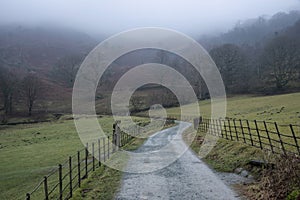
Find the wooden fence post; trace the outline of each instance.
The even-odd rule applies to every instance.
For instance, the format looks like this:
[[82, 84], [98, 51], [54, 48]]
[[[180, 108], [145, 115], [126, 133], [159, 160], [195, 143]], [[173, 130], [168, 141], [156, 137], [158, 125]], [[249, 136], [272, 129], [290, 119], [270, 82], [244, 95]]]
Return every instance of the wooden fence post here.
[[95, 159], [94, 146], [94, 141], [92, 144], [92, 163], [93, 167], [92, 165], [92, 170], [95, 171]]
[[126, 143], [126, 137], [125, 132], [122, 132], [123, 136], [123, 147]]
[[112, 141], [112, 148], [113, 146], [112, 151], [113, 152], [117, 151], [116, 150], [117, 142], [117, 122], [118, 124], [117, 120], [113, 125]]
[[269, 132], [267, 126], [266, 122], [264, 121], [263, 121], [266, 133], [267, 133], [267, 137], [269, 142], [272, 153], [274, 153], [274, 151], [272, 143]]
[[281, 138], [281, 134], [279, 132], [278, 126], [276, 122], [274, 122], [274, 123], [278, 137], [283, 151], [285, 155], [286, 153], [285, 149], [284, 144]]
[[206, 133], [209, 129], [209, 119], [206, 119]]
[[221, 120], [220, 119], [218, 120], [219, 122], [221, 133], [221, 137], [224, 138], [223, 131], [223, 126]]
[[230, 119], [228, 119], [228, 124], [230, 136], [230, 137], [233, 142], [233, 139], [231, 127]]
[[104, 163], [106, 159], [105, 155], [106, 157], [106, 152], [105, 145], [106, 147], [105, 142], [105, 138], [106, 140], [105, 136], [102, 140], [103, 140], [103, 151], [104, 159], [103, 157]]
[[123, 132], [121, 130], [119, 134], [120, 134], [119, 138], [120, 136], [120, 140], [119, 143], [120, 141], [120, 146], [118, 147], [122, 147], [123, 139]]
[[81, 163], [80, 158], [80, 151], [78, 151], [77, 154], [77, 158], [78, 164], [77, 162], [78, 167], [77, 165], [78, 171], [78, 186], [80, 189], [81, 185], [81, 173], [80, 173], [81, 171], [80, 166], [80, 161]]
[[107, 144], [108, 148], [107, 151], [108, 149], [108, 154], [107, 158], [109, 159], [110, 153], [109, 144], [110, 140], [109, 142], [110, 138], [108, 135], [108, 143]]
[[73, 157], [69, 156], [69, 186], [70, 190], [69, 193], [70, 191], [69, 197], [72, 197], [73, 190], [72, 185], [72, 158]]
[[26, 195], [26, 200], [30, 200], [30, 194], [28, 192]]
[[44, 188], [45, 200], [48, 200], [49, 199], [48, 194], [48, 189], [47, 176], [45, 176], [44, 179]]
[[217, 136], [217, 129], [215, 121], [215, 119], [211, 119], [211, 126], [213, 133], [214, 136]]
[[59, 199], [62, 200], [63, 198], [63, 190], [62, 175], [62, 166], [63, 165], [59, 164]]
[[222, 124], [220, 119], [216, 120], [218, 121], [219, 131], [220, 132], [219, 137], [220, 135], [223, 139], [223, 129]]
[[246, 140], [244, 130], [243, 124], [241, 119], [239, 120], [240, 122], [241, 130], [242, 132], [243, 140], [245, 144], [247, 143]]
[[226, 120], [224, 120], [224, 127], [226, 139], [228, 140], [227, 129], [226, 124]]
[[120, 133], [121, 131], [119, 126], [117, 126], [116, 129], [116, 144], [115, 144], [117, 147], [118, 150], [121, 146], [120, 143]]
[[214, 129], [213, 124], [214, 126], [213, 121], [212, 119], [209, 119], [209, 126], [210, 134], [213, 135], [214, 135]]
[[221, 137], [219, 135], [219, 131], [218, 120], [217, 119], [213, 120], [215, 121], [216, 131], [216, 136]]
[[257, 123], [257, 122], [258, 121], [254, 120], [255, 125], [257, 134], [258, 136], [259, 144], [261, 149], [263, 149], [260, 135], [259, 129]]
[[234, 127], [236, 135], [237, 142], [238, 140], [239, 142], [239, 138], [237, 128], [235, 119], [233, 119]]
[[89, 177], [88, 176], [88, 145], [87, 143], [85, 150], [85, 178]]
[[101, 165], [101, 150], [100, 139], [98, 139], [98, 155], [99, 153], [98, 158], [98, 164], [100, 168]]
[[202, 127], [203, 129], [203, 123], [201, 122], [203, 121], [199, 122], [199, 126], [198, 129], [200, 129], [200, 132], [204, 132], [203, 131]]
[[295, 142], [296, 147], [298, 151], [299, 156], [300, 154], [300, 149], [298, 144], [297, 139], [295, 135], [294, 128], [293, 130], [293, 126], [294, 125], [290, 124], [290, 128]]
[[254, 146], [252, 136], [251, 129], [249, 123], [249, 122], [250, 121], [246, 120], [248, 131], [250, 137], [251, 145], [252, 146]]

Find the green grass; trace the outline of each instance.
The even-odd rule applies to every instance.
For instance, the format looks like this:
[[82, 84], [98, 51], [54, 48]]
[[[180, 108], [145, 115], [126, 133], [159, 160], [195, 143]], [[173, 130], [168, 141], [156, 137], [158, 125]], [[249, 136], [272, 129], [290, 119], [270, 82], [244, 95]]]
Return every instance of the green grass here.
[[[85, 199], [89, 200], [92, 199], [97, 199], [101, 200], [114, 199], [116, 193], [120, 187], [122, 175], [123, 174], [121, 171], [104, 166], [102, 166], [99, 168], [94, 172], [92, 174], [88, 179], [84, 181], [81, 187], [82, 188], [77, 189], [73, 196], [72, 200], [76, 200]], [[135, 150], [141, 146], [144, 143], [145, 139], [140, 138], [136, 138], [132, 140], [122, 149], [126, 150], [131, 151]]]
[[[262, 169], [253, 168], [248, 164], [250, 160], [259, 160], [263, 161], [267, 158], [270, 160], [273, 156], [271, 156], [264, 151], [258, 148], [250, 146], [241, 142], [234, 141], [230, 141], [222, 138], [219, 138], [215, 146], [211, 150], [203, 159], [206, 163], [214, 169], [218, 171], [225, 172], [233, 172], [237, 168], [241, 167], [249, 170], [253, 172], [253, 175], [258, 175], [258, 172]], [[206, 133], [199, 130], [196, 135], [195, 139], [191, 143], [190, 147], [197, 155], [200, 151], [200, 149]]]
[[[0, 192], [1, 190], [0, 199], [24, 199], [24, 195], [31, 190], [40, 180], [60, 163], [65, 161], [69, 155], [73, 155], [77, 150], [82, 148], [83, 146], [76, 132], [74, 124], [72, 120], [60, 120], [55, 122], [27, 125], [5, 126], [0, 127]], [[261, 97], [247, 96], [241, 96], [228, 98], [227, 117], [240, 119], [276, 121], [280, 124], [299, 124], [300, 114], [300, 93], [282, 95]], [[252, 158], [251, 155], [259, 154], [256, 149], [249, 149], [250, 147], [244, 147], [242, 144], [229, 141], [220, 140], [218, 144], [208, 156], [206, 161], [216, 168], [225, 171], [229, 171], [245, 162], [244, 158]], [[111, 133], [113, 120], [111, 117], [105, 117], [98, 119], [106, 133]], [[210, 116], [210, 101], [206, 100], [199, 103], [202, 115], [208, 117]], [[169, 115], [179, 116], [180, 108], [171, 108], [166, 110]], [[108, 170], [108, 175], [105, 179], [114, 178], [109, 175], [116, 173], [103, 168], [104, 171]], [[184, 106], [187, 110], [194, 108], [188, 105]]]
[[[52, 170], [57, 168], [58, 164], [67, 160], [68, 156], [75, 154], [77, 150], [83, 148], [83, 145], [80, 140], [76, 131], [73, 120], [61, 120], [53, 122], [26, 125], [6, 126], [1, 126], [0, 131], [0, 173], [0, 199], [24, 199], [26, 193], [31, 191], [36, 186], [40, 180]], [[105, 133], [112, 133], [113, 117], [103, 117], [98, 119]]]
[[26, 193], [33, 189], [40, 179], [59, 164], [61, 162], [65, 160], [69, 155], [74, 153], [78, 149], [83, 147], [76, 133], [74, 125], [72, 121], [65, 121], [67, 122], [53, 123], [44, 123], [32, 125], [21, 125], [3, 128], [0, 132], [1, 143], [0, 156], [1, 161], [0, 166], [1, 175], [0, 190], [1, 190], [0, 199], [23, 199]]
[[[102, 166], [94, 172], [92, 174], [88, 179], [83, 182], [82, 188], [77, 189], [73, 196], [73, 200], [85, 199], [89, 200], [90, 199], [101, 199], [105, 200], [110, 199], [114, 199], [114, 197], [121, 185], [122, 172], [118, 170], [107, 167]], [[134, 138], [127, 144], [121, 148], [127, 151], [133, 151], [137, 149], [145, 142], [146, 138]], [[125, 167], [127, 162], [127, 157], [120, 157], [113, 155], [111, 159], [113, 163], [118, 163], [119, 167]], [[168, 128], [175, 125], [172, 123], [170, 123], [166, 125], [165, 124], [164, 129]], [[140, 120], [139, 124], [146, 125], [147, 123], [146, 118], [144, 122]], [[145, 135], [150, 135], [154, 132], [150, 132]]]
[[101, 166], [101, 167], [91, 174], [91, 175], [87, 180], [83, 182], [82, 187], [75, 192], [72, 199], [74, 200], [87, 199], [99, 199], [104, 200], [113, 199], [115, 193], [119, 187], [122, 175], [122, 172], [105, 166]]
[[[246, 96], [232, 97], [227, 100], [228, 105], [227, 108], [227, 117], [232, 118], [239, 119], [275, 121], [281, 124], [299, 124], [300, 114], [300, 93], [294, 93], [294, 94], [260, 97]], [[249, 160], [264, 160], [268, 154], [256, 147], [249, 146], [250, 141], [247, 141], [248, 145], [241, 142], [230, 141], [220, 138], [216, 145], [208, 155], [204, 159], [210, 166], [219, 171], [231, 172], [238, 167], [246, 167]], [[196, 153], [199, 152], [204, 135], [204, 133], [199, 132], [192, 144], [191, 147]], [[209, 116], [210, 108], [210, 103], [208, 100], [200, 102], [200, 107], [204, 116]], [[289, 127], [279, 126], [279, 130], [283, 133], [288, 135], [291, 133]], [[179, 111], [178, 108], [172, 108], [167, 111], [172, 115], [178, 115]], [[258, 122], [259, 129], [261, 129], [260, 133], [262, 136], [266, 136], [266, 132], [264, 131], [263, 123]], [[237, 130], [239, 134], [240, 140], [242, 140], [241, 128], [237, 127]], [[294, 142], [292, 139], [284, 137], [282, 139], [286, 142]], [[274, 124], [267, 124], [269, 129], [274, 131]], [[257, 139], [257, 135], [256, 131], [251, 131], [253, 135], [253, 139]], [[278, 140], [278, 136], [274, 134], [270, 134], [271, 138]], [[255, 127], [254, 123], [250, 121], [250, 127], [254, 129]], [[261, 139], [264, 143], [268, 144], [268, 139]], [[296, 135], [300, 134], [300, 130], [295, 130]], [[277, 143], [273, 142], [273, 145], [280, 145]], [[235, 133], [232, 134], [235, 140]], [[242, 126], [246, 126], [244, 121]], [[191, 108], [188, 104], [187, 109]], [[264, 149], [267, 145], [263, 144]], [[288, 146], [286, 149], [291, 150]], [[230, 138], [229, 133], [227, 138]], [[232, 127], [233, 133], [235, 131]], [[248, 131], [245, 128], [244, 131]]]
[[[272, 96], [252, 96], [246, 95], [242, 96], [228, 97], [227, 100], [227, 117], [232, 118], [240, 119], [257, 120], [276, 121], [280, 124], [299, 124], [300, 116], [300, 93], [294, 93], [292, 94], [288, 94]], [[210, 100], [205, 100], [199, 102], [200, 111], [202, 116], [206, 117], [210, 117], [211, 108], [211, 104]], [[169, 116], [180, 116], [180, 107], [168, 108], [167, 112]], [[190, 110], [194, 109], [195, 106], [187, 105], [182, 107], [183, 109]]]
[[233, 172], [234, 170], [235, 169], [239, 167], [243, 167], [247, 166], [249, 161], [252, 160], [264, 160], [264, 152], [257, 148], [252, 147], [241, 143], [229, 141], [222, 139], [220, 139], [217, 143], [217, 144], [213, 149], [203, 160], [215, 169], [219, 171], [228, 172]]

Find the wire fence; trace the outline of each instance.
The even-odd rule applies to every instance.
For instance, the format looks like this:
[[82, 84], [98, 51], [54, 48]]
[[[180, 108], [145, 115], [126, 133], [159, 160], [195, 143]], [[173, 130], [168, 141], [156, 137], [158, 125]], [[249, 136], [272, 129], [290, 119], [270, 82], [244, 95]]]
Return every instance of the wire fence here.
[[[117, 151], [119, 147], [126, 145], [131, 139], [140, 134], [140, 130], [132, 130], [130, 135], [120, 130], [117, 138], [116, 135], [117, 126], [114, 125], [114, 133], [112, 138], [108, 136], [97, 139], [97, 141], [90, 144], [86, 144], [85, 148], [78, 150], [77, 153], [69, 157], [64, 163], [60, 164], [41, 180], [32, 191], [26, 194], [26, 200], [37, 199], [43, 199], [47, 200], [52, 199], [57, 199], [61, 200], [71, 198], [75, 189], [80, 188], [83, 180], [87, 178], [91, 172], [102, 165], [102, 163], [109, 159], [113, 153]], [[192, 117], [188, 116], [181, 118], [187, 121], [193, 121], [195, 128], [203, 132], [229, 140], [241, 142], [261, 149], [265, 149], [275, 153], [286, 154], [291, 153], [300, 155], [300, 150], [299, 146], [300, 142], [300, 125], [279, 125], [275, 122], [241, 120], [231, 119], [206, 119], [201, 117], [195, 119]], [[173, 120], [177, 119], [177, 117], [169, 117], [169, 119]]]
[[291, 153], [300, 155], [300, 125], [280, 125], [275, 122], [270, 122], [254, 120], [253, 121], [247, 120], [225, 119], [206, 119], [201, 117], [198, 119], [194, 119], [194, 126], [200, 125], [197, 128], [202, 132], [206, 132], [209, 134], [223, 138], [227, 140], [236, 141], [240, 142], [262, 149], [268, 150], [272, 152], [272, 153], [285, 154]]
[[[37, 199], [46, 199], [44, 200], [55, 199], [62, 200], [71, 198], [75, 189], [80, 188], [83, 180], [87, 178], [92, 171], [99, 167], [107, 160], [111, 157], [111, 155], [117, 151], [119, 147], [126, 145], [130, 140], [138, 134], [138, 129], [137, 131], [133, 131], [132, 135], [127, 134], [119, 129], [119, 133], [118, 138], [114, 133], [112, 138], [108, 136], [100, 138], [97, 141], [90, 144], [86, 144], [85, 148], [80, 149], [77, 153], [69, 157], [64, 163], [60, 164], [41, 180], [32, 191], [26, 194], [26, 200]], [[116, 131], [116, 127], [114, 126], [115, 129], [114, 132]]]

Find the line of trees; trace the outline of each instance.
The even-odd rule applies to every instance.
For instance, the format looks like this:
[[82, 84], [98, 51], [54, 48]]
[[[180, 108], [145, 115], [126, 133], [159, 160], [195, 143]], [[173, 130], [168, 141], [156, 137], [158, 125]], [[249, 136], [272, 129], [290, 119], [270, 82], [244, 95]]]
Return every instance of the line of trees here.
[[25, 107], [29, 116], [32, 116], [32, 111], [38, 98], [41, 97], [42, 91], [42, 81], [33, 73], [29, 73], [22, 77], [18, 77], [18, 73], [17, 73], [11, 69], [1, 66], [0, 67], [0, 95], [2, 104], [0, 107], [0, 109], [3, 113], [3, 117], [2, 121], [5, 122], [7, 115], [12, 115], [14, 111], [14, 106]]
[[277, 35], [266, 43], [262, 48], [256, 48], [254, 54], [252, 47], [246, 46], [238, 46], [234, 44], [225, 44], [212, 49], [210, 54], [220, 71], [226, 88], [227, 92], [232, 93], [238, 93], [261, 92], [270, 93], [286, 91], [290, 89], [296, 89], [300, 87], [299, 83], [300, 63], [300, 43], [286, 34], [284, 35]]
[[70, 88], [71, 86], [72, 88], [76, 77], [77, 71], [78, 71], [83, 60], [84, 55], [78, 55], [72, 54], [74, 55], [69, 55], [62, 58], [55, 64], [51, 73], [50, 77], [59, 82], [65, 86]]
[[[0, 115], [2, 112], [2, 122], [5, 122], [7, 120], [7, 116], [19, 113], [25, 109], [28, 116], [32, 116], [33, 110], [37, 105], [37, 101], [44, 99], [42, 98], [47, 92], [43, 91], [47, 84], [41, 80], [41, 74], [31, 71], [28, 73], [14, 65], [8, 65], [4, 62], [0, 62]], [[69, 88], [73, 87], [77, 72], [81, 64], [83, 59], [83, 55], [74, 54], [62, 57], [53, 67], [49, 74], [48, 78], [59, 83], [65, 87]]]

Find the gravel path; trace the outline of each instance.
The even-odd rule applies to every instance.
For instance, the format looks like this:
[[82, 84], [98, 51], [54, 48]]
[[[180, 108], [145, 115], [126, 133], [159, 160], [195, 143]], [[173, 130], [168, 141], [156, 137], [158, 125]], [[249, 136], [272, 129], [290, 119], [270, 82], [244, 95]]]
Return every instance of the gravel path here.
[[[117, 200], [138, 200], [149, 199], [153, 200], [160, 199], [176, 199], [180, 200], [191, 199], [207, 199], [211, 200], [216, 199], [238, 199], [238, 195], [230, 189], [228, 185], [221, 180], [220, 176], [215, 173], [191, 151], [187, 150], [182, 156], [170, 165], [162, 169], [153, 172], [141, 174], [133, 173], [124, 173], [122, 181], [122, 185], [119, 192], [116, 197]], [[149, 138], [137, 151], [138, 152], [156, 151], [170, 142], [176, 133], [178, 126], [161, 131]], [[130, 159], [128, 163], [128, 168], [146, 167], [146, 165], [156, 159], [150, 159], [146, 161], [138, 160]], [[170, 157], [167, 152], [159, 155], [161, 160], [167, 159]], [[180, 136], [179, 145], [185, 145]], [[150, 164], [155, 165], [155, 162]]]

